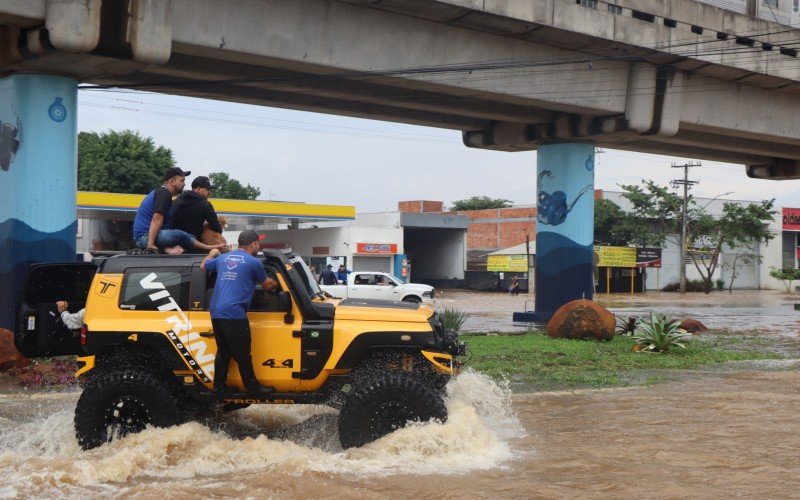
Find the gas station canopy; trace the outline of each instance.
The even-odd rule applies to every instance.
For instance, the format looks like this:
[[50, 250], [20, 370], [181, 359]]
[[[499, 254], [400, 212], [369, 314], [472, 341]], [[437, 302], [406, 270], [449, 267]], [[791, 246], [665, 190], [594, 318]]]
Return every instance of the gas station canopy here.
[[[225, 215], [231, 223], [258, 224], [266, 222], [288, 223], [294, 220], [305, 222], [340, 220], [351, 220], [355, 218], [355, 206], [349, 206], [312, 204], [294, 202], [249, 200], [217, 199], [209, 198], [218, 215]], [[78, 218], [85, 219], [132, 220], [145, 195], [78, 191], [77, 196], [77, 206]]]

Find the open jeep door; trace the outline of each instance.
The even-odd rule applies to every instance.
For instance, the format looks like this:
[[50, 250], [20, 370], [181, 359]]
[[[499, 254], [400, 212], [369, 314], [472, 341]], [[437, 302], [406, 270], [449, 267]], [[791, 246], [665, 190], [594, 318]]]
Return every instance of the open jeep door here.
[[29, 275], [22, 293], [17, 313], [14, 336], [16, 348], [25, 356], [31, 358], [53, 356], [82, 354], [79, 332], [71, 330], [64, 325], [57, 310], [56, 301], [65, 300], [69, 303], [68, 312], [74, 313], [85, 307], [88, 293], [97, 267], [91, 263], [59, 263], [55, 264], [31, 264]]

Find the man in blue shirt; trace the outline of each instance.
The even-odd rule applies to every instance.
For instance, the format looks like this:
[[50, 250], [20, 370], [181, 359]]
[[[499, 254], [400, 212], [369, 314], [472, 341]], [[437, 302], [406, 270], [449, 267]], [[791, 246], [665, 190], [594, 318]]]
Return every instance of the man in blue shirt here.
[[341, 264], [338, 269], [336, 276], [338, 281], [347, 284], [347, 278], [351, 271], [346, 269], [345, 265]]
[[217, 344], [217, 352], [214, 365], [214, 391], [219, 400], [223, 397], [227, 387], [227, 377], [231, 357], [235, 360], [249, 396], [256, 398], [267, 398], [275, 388], [261, 385], [255, 376], [251, 356], [251, 332], [247, 314], [256, 286], [260, 284], [265, 291], [275, 291], [279, 285], [275, 279], [268, 278], [262, 262], [254, 257], [260, 249], [259, 241], [265, 237], [251, 230], [241, 231], [238, 238], [239, 250], [223, 255], [215, 248], [202, 260], [201, 267], [208, 271], [216, 271], [217, 275], [210, 307], [211, 320]]
[[[210, 246], [199, 242], [191, 235], [181, 230], [171, 229], [172, 197], [181, 193], [184, 189], [186, 176], [192, 173], [188, 171], [183, 171], [177, 167], [171, 167], [164, 176], [164, 184], [147, 194], [141, 203], [137, 211], [133, 227], [133, 237], [134, 243], [139, 249], [154, 251], [164, 250], [168, 253], [180, 253], [185, 250], [197, 250], [208, 251], [215, 248], [221, 250], [225, 250], [225, 245], [218, 245]], [[178, 245], [182, 249], [175, 249]]]

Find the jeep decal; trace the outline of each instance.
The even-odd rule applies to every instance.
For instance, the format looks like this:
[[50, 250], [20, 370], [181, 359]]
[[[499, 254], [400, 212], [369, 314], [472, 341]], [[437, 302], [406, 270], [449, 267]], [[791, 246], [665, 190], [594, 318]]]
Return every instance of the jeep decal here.
[[[204, 383], [212, 383], [214, 370], [214, 354], [206, 354], [208, 346], [199, 334], [195, 332], [191, 332], [192, 326], [188, 318], [163, 284], [157, 280], [157, 274], [153, 272], [138, 282], [144, 290], [158, 290], [148, 296], [160, 312], [175, 311], [176, 314], [167, 317], [166, 321], [171, 328], [167, 333], [168, 338], [190, 367]], [[196, 353], [197, 357], [193, 356], [192, 351]]]

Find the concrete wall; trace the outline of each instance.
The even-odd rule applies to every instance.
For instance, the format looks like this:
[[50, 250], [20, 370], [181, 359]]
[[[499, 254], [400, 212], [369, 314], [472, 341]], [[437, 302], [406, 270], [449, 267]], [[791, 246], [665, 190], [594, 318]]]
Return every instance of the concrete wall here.
[[406, 229], [405, 234], [406, 249], [412, 259], [412, 274], [414, 281], [449, 279], [463, 279], [466, 266], [465, 231], [453, 229]]

